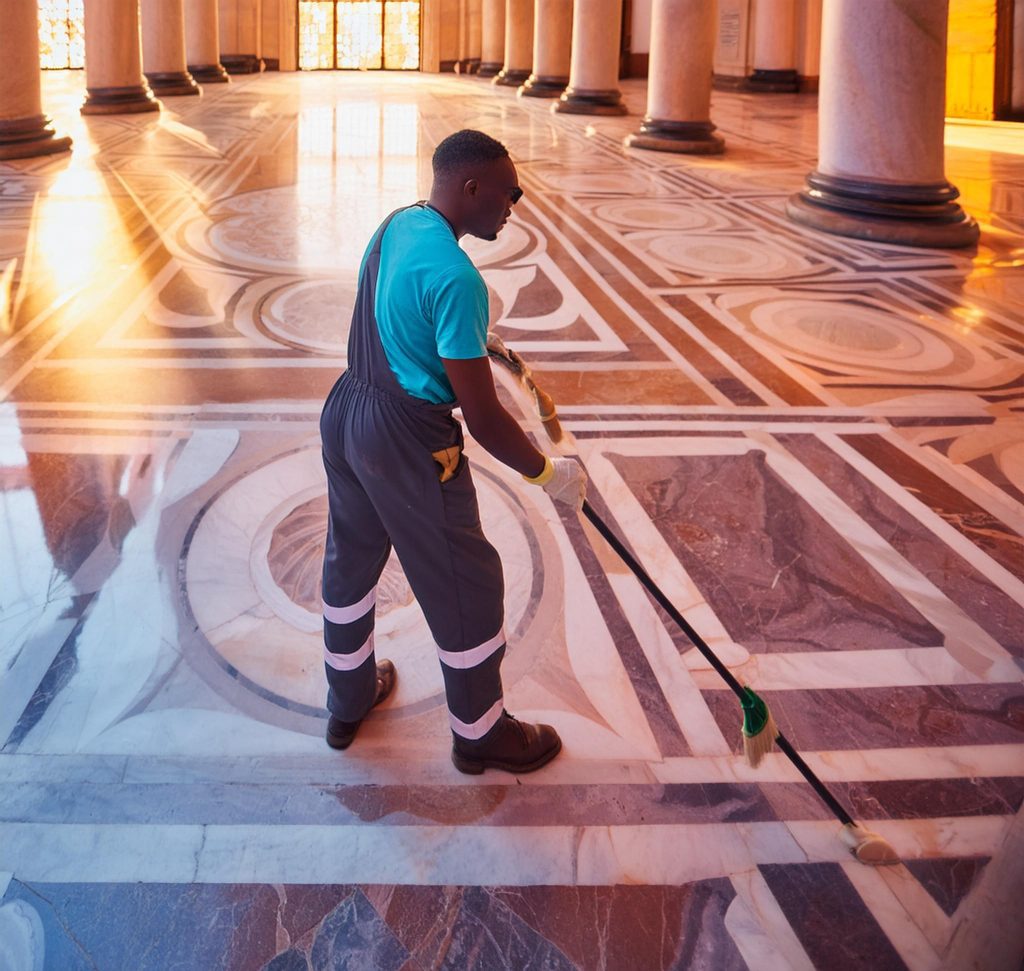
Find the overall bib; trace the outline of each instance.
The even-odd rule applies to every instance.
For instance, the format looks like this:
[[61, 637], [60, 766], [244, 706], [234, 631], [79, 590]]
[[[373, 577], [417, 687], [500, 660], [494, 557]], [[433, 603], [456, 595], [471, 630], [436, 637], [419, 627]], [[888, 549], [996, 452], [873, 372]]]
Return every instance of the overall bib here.
[[319, 422], [328, 484], [329, 519], [323, 578], [325, 665], [328, 686], [327, 707], [333, 716], [350, 723], [366, 716], [377, 695], [374, 638], [376, 586], [393, 545], [409, 584], [425, 616], [440, 658], [452, 731], [465, 739], [479, 739], [497, 722], [503, 711], [500, 665], [506, 648], [503, 627], [503, 574], [498, 554], [483, 534], [470, 467], [462, 452], [463, 430], [451, 411], [458, 403], [434, 404], [408, 395], [392, 372], [380, 339], [375, 314], [375, 298], [383, 235], [396, 211], [377, 229], [360, 278], [348, 344], [348, 366], [329, 394]]

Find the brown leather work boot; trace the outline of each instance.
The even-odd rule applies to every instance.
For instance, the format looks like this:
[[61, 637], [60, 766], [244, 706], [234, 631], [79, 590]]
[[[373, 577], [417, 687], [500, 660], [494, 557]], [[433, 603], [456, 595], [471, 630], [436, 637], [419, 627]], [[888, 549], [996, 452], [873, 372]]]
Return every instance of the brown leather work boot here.
[[498, 722], [479, 740], [471, 741], [453, 734], [452, 760], [458, 770], [467, 774], [480, 774], [487, 768], [496, 768], [515, 773], [523, 773], [535, 771], [548, 763], [560, 752], [562, 744], [558, 735], [552, 727], [544, 724], [537, 725], [521, 722], [504, 711]]
[[[326, 741], [330, 747], [341, 750], [345, 749], [351, 744], [363, 720], [346, 722], [336, 718], [332, 715], [329, 719], [326, 734]], [[391, 660], [384, 660], [377, 663], [377, 694], [371, 707], [375, 707], [386, 699], [392, 691], [396, 681], [396, 670]]]

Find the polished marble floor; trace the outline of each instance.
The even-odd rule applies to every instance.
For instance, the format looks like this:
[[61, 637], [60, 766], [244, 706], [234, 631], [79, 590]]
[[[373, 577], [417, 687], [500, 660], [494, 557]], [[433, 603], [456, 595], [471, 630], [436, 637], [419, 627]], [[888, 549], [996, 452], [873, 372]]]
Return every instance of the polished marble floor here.
[[[820, 235], [787, 222], [783, 204], [815, 162], [813, 97], [715, 94], [714, 116], [729, 145], [719, 160], [622, 151], [621, 140], [644, 110], [643, 82], [626, 82], [629, 119], [567, 118], [472, 77], [265, 74], [167, 102], [162, 115], [80, 118], [81, 75], [47, 75], [46, 106], [76, 142], [72, 156], [0, 164], [0, 955], [12, 968], [537, 971], [1020, 968], [1024, 862], [1024, 129], [950, 126], [947, 169], [984, 229], [977, 252], [902, 249]], [[858, 819], [890, 840], [903, 862], [882, 870], [857, 864], [837, 838], [838, 825], [780, 754], [751, 771], [739, 756], [738, 708], [717, 677], [598, 539], [472, 445], [486, 529], [504, 557], [511, 648], [504, 667], [509, 709], [561, 731], [565, 755], [535, 776], [462, 776], [452, 767], [440, 674], [424, 623], [396, 561], [387, 567], [378, 599], [378, 652], [398, 663], [400, 686], [345, 755], [325, 747], [318, 585], [326, 506], [315, 419], [341, 367], [359, 255], [381, 216], [426, 194], [431, 148], [452, 129], [484, 128], [508, 144], [528, 193], [498, 243], [467, 245], [489, 284], [496, 329], [534, 365], [592, 479], [591, 498], [734, 673], [763, 692], [783, 729]], [[508, 405], [542, 436], [517, 388], [498, 374]]]

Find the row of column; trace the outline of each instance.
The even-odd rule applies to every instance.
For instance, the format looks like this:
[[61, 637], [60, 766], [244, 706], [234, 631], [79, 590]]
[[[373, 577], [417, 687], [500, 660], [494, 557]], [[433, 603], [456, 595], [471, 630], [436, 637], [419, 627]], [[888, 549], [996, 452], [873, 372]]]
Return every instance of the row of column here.
[[[788, 201], [787, 212], [791, 219], [827, 232], [896, 244], [947, 247], [968, 246], [978, 239], [978, 225], [957, 203], [958, 191], [944, 176], [944, 117], [948, 0], [823, 0], [819, 111], [819, 161], [804, 190]], [[622, 0], [574, 0], [536, 0], [483, 0], [481, 74], [500, 85], [516, 86], [521, 97], [557, 97], [553, 110], [560, 113], [626, 114], [618, 86]], [[710, 118], [713, 60], [718, 22], [716, 0], [653, 0], [646, 111], [638, 130], [625, 138], [626, 147], [697, 154], [721, 154], [726, 144]], [[794, 0], [759, 0], [756, 25], [755, 79], [767, 89], [791, 86]]]
[[[157, 96], [197, 95], [202, 91], [197, 81], [220, 84], [229, 80], [219, 58], [218, 0], [140, 0], [139, 4], [115, 0], [87, 0], [84, 7], [86, 98], [81, 110], [83, 114], [109, 114], [160, 110]], [[4, 25], [0, 33], [0, 159], [28, 157], [70, 150], [71, 138], [57, 136], [42, 107], [37, 0], [4, 0]]]

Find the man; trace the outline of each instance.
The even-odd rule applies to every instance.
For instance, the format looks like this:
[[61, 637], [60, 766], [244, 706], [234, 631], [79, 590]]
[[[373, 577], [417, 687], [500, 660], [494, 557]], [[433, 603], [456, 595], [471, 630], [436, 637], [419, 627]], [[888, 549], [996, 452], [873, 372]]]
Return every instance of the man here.
[[459, 405], [470, 432], [483, 448], [559, 501], [581, 505], [587, 476], [574, 460], [541, 454], [497, 399], [487, 355], [488, 295], [480, 274], [457, 243], [465, 233], [494, 241], [523, 192], [505, 146], [479, 131], [463, 130], [443, 139], [432, 158], [434, 180], [429, 200], [394, 212], [375, 233], [363, 258], [348, 347], [348, 367], [327, 398], [320, 423], [328, 485], [329, 519], [323, 586], [329, 746], [343, 750], [351, 743], [364, 716], [391, 693], [397, 675], [391, 661], [376, 663], [373, 642], [375, 587], [393, 545], [436, 642], [442, 666], [453, 741], [452, 758], [458, 770], [476, 775], [491, 767], [522, 773], [539, 769], [558, 754], [562, 743], [551, 726], [522, 723], [504, 711], [500, 666], [505, 651], [502, 568], [497, 553], [482, 533], [471, 471], [463, 453], [463, 429], [451, 412]]

